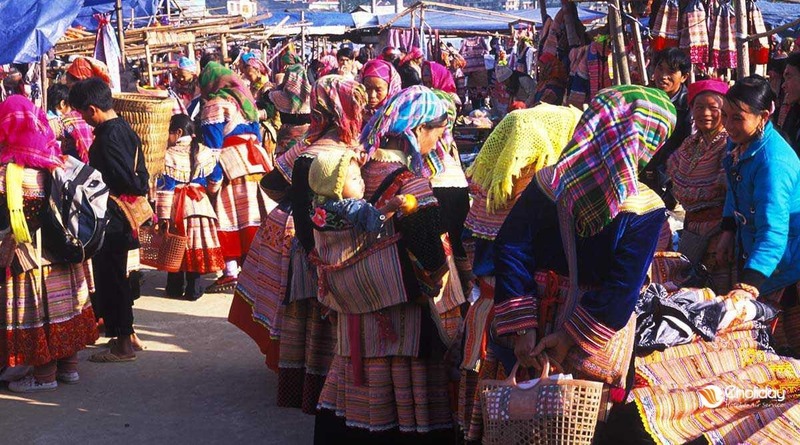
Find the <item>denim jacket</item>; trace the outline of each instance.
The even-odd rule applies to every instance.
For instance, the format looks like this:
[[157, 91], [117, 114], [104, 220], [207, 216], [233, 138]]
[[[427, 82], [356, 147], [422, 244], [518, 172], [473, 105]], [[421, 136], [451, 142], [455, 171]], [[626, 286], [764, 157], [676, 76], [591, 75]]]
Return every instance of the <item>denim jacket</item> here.
[[800, 280], [800, 161], [794, 151], [769, 122], [766, 126], [762, 137], [752, 142], [734, 166], [732, 156], [733, 144], [729, 142], [728, 153], [723, 162], [726, 173], [728, 186], [723, 217], [736, 219], [737, 240], [737, 255], [743, 263], [743, 271], [739, 281], [757, 286], [762, 294], [773, 292]]

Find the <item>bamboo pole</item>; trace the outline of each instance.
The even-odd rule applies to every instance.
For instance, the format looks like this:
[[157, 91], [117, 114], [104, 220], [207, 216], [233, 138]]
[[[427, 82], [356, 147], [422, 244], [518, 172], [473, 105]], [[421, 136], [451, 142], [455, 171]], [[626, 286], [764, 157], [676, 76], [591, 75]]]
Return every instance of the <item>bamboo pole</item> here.
[[150, 49], [150, 45], [146, 43], [145, 47], [145, 51], [147, 62], [148, 82], [150, 86], [154, 86], [154, 82], [152, 54]]
[[547, 16], [546, 0], [539, 0], [539, 7], [541, 15], [542, 25], [545, 23]]
[[747, 12], [745, 4], [745, 0], [733, 0], [735, 9], [736, 19], [736, 31], [737, 53], [737, 78], [740, 79], [748, 76], [750, 72], [749, 61], [749, 46], [748, 42], [745, 38], [747, 30]]
[[612, 27], [612, 39], [614, 54], [615, 66], [616, 66], [620, 84], [627, 85], [631, 84], [630, 73], [627, 61], [627, 56], [625, 51], [624, 34], [624, 28], [621, 22], [620, 0], [611, 0], [608, 5], [609, 22]]
[[768, 37], [774, 34], [776, 34], [800, 24], [800, 18], [781, 26], [777, 27], [765, 32], [748, 36], [744, 40], [748, 41], [752, 41], [764, 37]]
[[[301, 40], [300, 57], [304, 64], [306, 61], [305, 56], [306, 34], [306, 27], [304, 24], [301, 28]], [[305, 10], [301, 10], [301, 23], [305, 23]]]
[[120, 51], [121, 58], [124, 70], [125, 66], [125, 33], [123, 24], [122, 5], [122, 0], [117, 0], [115, 9], [117, 16], [117, 29]]
[[223, 33], [221, 34], [220, 35], [221, 55], [222, 63], [227, 66], [228, 53], [227, 42], [227, 34]]
[[[638, 67], [638, 72], [643, 86], [648, 86], [649, 82], [646, 69], [646, 63], [641, 32], [641, 27], [638, 19], [632, 16], [632, 9], [629, 2], [626, 5], [626, 10], [633, 19], [632, 30], [633, 35], [632, 36], [636, 50], [636, 55]], [[691, 76], [694, 75], [692, 70]]]

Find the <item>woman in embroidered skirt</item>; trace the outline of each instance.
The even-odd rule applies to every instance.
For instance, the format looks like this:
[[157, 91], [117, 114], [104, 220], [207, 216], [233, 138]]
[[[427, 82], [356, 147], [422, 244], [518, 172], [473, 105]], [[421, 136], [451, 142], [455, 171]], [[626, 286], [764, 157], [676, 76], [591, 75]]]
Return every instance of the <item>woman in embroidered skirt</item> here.
[[[30, 241], [39, 225], [39, 214], [47, 204], [47, 187], [50, 170], [62, 164], [59, 147], [42, 111], [35, 108], [31, 102], [22, 96], [16, 94], [0, 104], [0, 224], [2, 228], [3, 259], [6, 278], [0, 287], [5, 315], [2, 319], [3, 337], [0, 341], [0, 366], [33, 366], [33, 374], [9, 384], [9, 390], [16, 392], [44, 391], [57, 389], [57, 379], [63, 383], [77, 383], [79, 379], [77, 368], [77, 352], [97, 340], [98, 334], [89, 298], [88, 276], [83, 264], [60, 264], [36, 265], [37, 249]], [[45, 259], [47, 246], [42, 246]], [[16, 240], [16, 248], [10, 245]]]
[[733, 284], [733, 269], [730, 264], [716, 264], [716, 245], [721, 233], [722, 209], [726, 195], [725, 175], [722, 162], [726, 149], [728, 135], [722, 125], [722, 108], [728, 87], [727, 83], [717, 80], [704, 80], [688, 85], [688, 100], [696, 131], [684, 141], [667, 162], [667, 173], [672, 182], [672, 194], [681, 204], [686, 212], [683, 233], [704, 237], [707, 249], [700, 260], [709, 269], [714, 291], [718, 294], [726, 294]]
[[205, 100], [201, 113], [201, 129], [204, 143], [216, 154], [223, 172], [223, 178], [215, 203], [215, 210], [218, 220], [218, 235], [225, 261], [224, 274], [206, 290], [213, 292], [218, 292], [235, 288], [241, 262], [248, 251], [252, 240], [261, 222], [262, 215], [266, 215], [275, 205], [258, 187], [258, 181], [270, 168], [267, 154], [260, 143], [260, 130], [258, 122], [258, 112], [249, 91], [244, 87], [241, 80], [231, 70], [216, 62], [210, 62], [200, 76], [201, 91]]
[[[439, 207], [430, 185], [429, 177], [443, 169], [441, 138], [448, 124], [447, 106], [430, 90], [420, 85], [402, 91], [386, 103], [365, 127], [362, 139], [371, 158], [362, 170], [368, 201], [377, 205], [398, 194], [414, 195], [419, 205], [415, 212], [404, 210], [395, 214], [387, 224], [400, 240], [386, 247], [394, 254], [367, 255], [359, 264], [372, 280], [368, 282], [364, 275], [345, 277], [338, 282], [349, 283], [352, 302], [371, 302], [338, 315], [336, 352], [319, 401], [320, 412], [315, 425], [315, 443], [445, 443], [452, 440], [452, 418], [448, 390], [448, 374], [444, 358], [449, 333], [438, 314], [462, 303], [454, 300], [451, 286], [459, 287], [458, 281], [445, 279], [455, 271], [449, 267], [441, 235]], [[377, 286], [373, 277], [380, 277], [382, 284]], [[319, 273], [329, 273], [324, 267]]]
[[[576, 108], [543, 104], [531, 109], [519, 110], [508, 114], [495, 128], [484, 144], [474, 163], [467, 172], [474, 192], [474, 202], [468, 214], [465, 226], [470, 231], [475, 247], [473, 265], [480, 291], [479, 298], [468, 310], [465, 321], [465, 343], [459, 392], [459, 423], [467, 441], [480, 441], [483, 420], [480, 414], [478, 380], [498, 378], [498, 361], [493, 351], [503, 347], [498, 337], [490, 340], [490, 326], [494, 303], [494, 251], [493, 242], [503, 222], [520, 195], [541, 168], [555, 163], [564, 147], [570, 139], [581, 114]], [[510, 345], [504, 348], [511, 353]]]
[[[264, 179], [266, 185], [274, 178], [279, 185], [262, 187], [265, 193], [279, 204], [267, 214], [253, 239], [251, 249], [243, 265], [230, 310], [228, 320], [250, 336], [257, 344], [266, 357], [266, 364], [270, 369], [278, 371], [278, 338], [280, 334], [280, 324], [276, 310], [280, 305], [287, 291], [290, 249], [291, 241], [294, 236], [294, 222], [290, 212], [290, 206], [282, 190], [286, 183], [279, 170], [273, 169]], [[311, 123], [310, 104], [311, 86], [307, 79], [305, 67], [298, 63], [288, 64], [284, 73], [284, 81], [279, 88], [261, 96], [258, 102], [260, 119], [266, 116], [269, 122], [280, 121], [274, 152], [270, 154], [273, 165], [276, 158], [299, 145], [303, 145]], [[293, 53], [286, 61], [295, 61]]]
[[217, 235], [216, 215], [207, 194], [207, 184], [219, 184], [222, 178], [222, 171], [210, 150], [196, 141], [194, 133], [194, 125], [189, 116], [184, 114], [172, 116], [169, 129], [169, 144], [165, 156], [165, 172], [157, 179], [156, 212], [163, 229], [187, 236], [187, 248], [180, 272], [168, 274], [165, 289], [167, 296], [195, 301], [204, 293], [198, 280], [202, 274], [213, 273], [223, 269], [224, 263], [221, 249]]
[[494, 321], [497, 336], [512, 338], [514, 353], [497, 355], [507, 371], [518, 361], [521, 365], [542, 368], [543, 353], [578, 378], [591, 379], [624, 389], [632, 354], [636, 318], [633, 312], [653, 256], [661, 227], [666, 218], [663, 202], [653, 191], [637, 181], [638, 169], [645, 165], [667, 138], [675, 123], [675, 109], [663, 91], [639, 86], [619, 86], [602, 90], [591, 102], [579, 121], [572, 137], [554, 166], [541, 168], [519, 197], [503, 223], [494, 241], [495, 255]]
[[334, 74], [319, 79], [312, 90], [311, 99], [312, 122], [306, 141], [293, 147], [276, 161], [276, 168], [262, 179], [261, 186], [280, 204], [269, 216], [263, 227], [264, 237], [253, 258], [252, 281], [245, 282], [247, 289], [258, 289], [260, 293], [254, 295], [253, 317], [268, 327], [271, 335], [279, 338], [278, 384], [277, 399], [278, 406], [301, 408], [304, 413], [314, 414], [319, 397], [333, 354], [335, 339], [335, 315], [321, 306], [317, 300], [317, 279], [315, 271], [308, 261], [307, 255], [314, 247], [311, 218], [312, 194], [308, 184], [308, 171], [315, 156], [319, 153], [334, 150], [361, 150], [357, 140], [362, 124], [363, 111], [367, 101], [365, 90], [361, 84]]

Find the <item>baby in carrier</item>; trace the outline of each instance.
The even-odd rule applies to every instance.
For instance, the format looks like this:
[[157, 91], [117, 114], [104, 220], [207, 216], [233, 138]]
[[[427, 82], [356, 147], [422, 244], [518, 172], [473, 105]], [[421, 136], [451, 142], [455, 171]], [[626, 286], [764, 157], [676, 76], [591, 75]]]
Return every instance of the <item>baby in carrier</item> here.
[[348, 151], [320, 153], [312, 162], [309, 172], [309, 185], [317, 196], [311, 220], [318, 229], [341, 229], [353, 227], [360, 231], [374, 233], [380, 232], [386, 220], [401, 208], [407, 215], [416, 209], [416, 200], [413, 195], [394, 196], [378, 209], [364, 199], [365, 187], [355, 152]]

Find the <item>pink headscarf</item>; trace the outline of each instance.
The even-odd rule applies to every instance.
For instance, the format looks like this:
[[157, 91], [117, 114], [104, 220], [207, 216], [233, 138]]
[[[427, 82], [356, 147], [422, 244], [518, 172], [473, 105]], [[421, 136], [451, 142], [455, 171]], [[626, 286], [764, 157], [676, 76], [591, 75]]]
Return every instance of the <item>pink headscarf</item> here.
[[430, 61], [426, 61], [423, 65], [423, 74], [426, 67], [429, 69], [431, 76], [431, 84], [429, 88], [441, 90], [450, 93], [456, 93], [456, 86], [452, 75], [446, 67], [436, 62]]
[[695, 82], [688, 86], [688, 103], [691, 105], [694, 99], [699, 95], [703, 93], [712, 92], [724, 97], [729, 88], [728, 84], [724, 81], [712, 79]]
[[401, 59], [400, 65], [403, 65], [413, 60], [425, 57], [424, 55], [419, 47], [413, 46], [409, 50], [405, 56]]
[[322, 77], [329, 74], [337, 74], [335, 73], [338, 69], [338, 61], [336, 57], [332, 55], [326, 55], [319, 59], [320, 63], [322, 64], [322, 68], [317, 77]]
[[388, 83], [388, 92], [386, 98], [378, 106], [383, 105], [387, 99], [398, 93], [402, 88], [400, 76], [392, 64], [382, 59], [374, 59], [369, 61], [363, 66], [362, 75], [362, 80], [371, 77], [380, 79]]
[[12, 162], [30, 168], [36, 168], [51, 169], [62, 165], [61, 152], [45, 114], [41, 109], [35, 107], [31, 101], [20, 95], [13, 95], [0, 104], [0, 163], [5, 164]]

